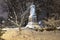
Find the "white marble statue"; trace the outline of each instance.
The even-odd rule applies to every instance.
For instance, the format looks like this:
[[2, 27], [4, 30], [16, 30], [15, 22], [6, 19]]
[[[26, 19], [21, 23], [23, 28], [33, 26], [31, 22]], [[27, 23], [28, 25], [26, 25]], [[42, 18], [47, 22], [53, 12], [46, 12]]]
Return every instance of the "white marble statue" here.
[[32, 22], [36, 21], [36, 16], [35, 9], [35, 5], [33, 4], [31, 4], [30, 9], [29, 21]]
[[35, 28], [39, 28], [40, 27], [37, 22], [37, 19], [35, 11], [35, 5], [33, 4], [31, 4], [30, 8], [30, 12], [29, 19], [28, 23], [25, 28], [30, 28], [34, 29]]
[[35, 22], [33, 22], [36, 15], [35, 12], [35, 5], [33, 4], [31, 4], [30, 9], [29, 21], [25, 28], [34, 28], [34, 27], [33, 23]]
[[34, 17], [32, 16], [36, 15], [35, 12], [35, 5], [32, 4], [30, 7], [30, 17]]

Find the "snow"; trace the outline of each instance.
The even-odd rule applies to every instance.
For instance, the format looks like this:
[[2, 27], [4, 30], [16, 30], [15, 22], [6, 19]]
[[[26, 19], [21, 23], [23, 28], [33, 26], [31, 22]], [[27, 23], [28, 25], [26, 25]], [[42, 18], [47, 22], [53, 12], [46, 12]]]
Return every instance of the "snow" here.
[[34, 28], [33, 23], [34, 22], [29, 22], [26, 26], [25, 28]]

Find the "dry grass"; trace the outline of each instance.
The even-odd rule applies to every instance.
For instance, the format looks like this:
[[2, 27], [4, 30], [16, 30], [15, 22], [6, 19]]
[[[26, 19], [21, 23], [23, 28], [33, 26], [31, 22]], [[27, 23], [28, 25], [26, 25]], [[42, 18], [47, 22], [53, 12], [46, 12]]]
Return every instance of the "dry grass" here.
[[15, 30], [11, 29], [13, 30], [9, 30], [4, 34], [3, 34], [2, 38], [6, 40], [60, 40], [60, 32], [57, 31], [55, 34], [53, 31], [49, 32], [45, 31], [44, 32], [40, 32], [28, 29], [22, 30], [20, 35], [19, 32], [20, 31]]
[[56, 20], [53, 18], [49, 19], [48, 20], [48, 21], [43, 20], [43, 21], [46, 25], [50, 25], [47, 27], [52, 26], [50, 27], [55, 27], [60, 26], [60, 20]]

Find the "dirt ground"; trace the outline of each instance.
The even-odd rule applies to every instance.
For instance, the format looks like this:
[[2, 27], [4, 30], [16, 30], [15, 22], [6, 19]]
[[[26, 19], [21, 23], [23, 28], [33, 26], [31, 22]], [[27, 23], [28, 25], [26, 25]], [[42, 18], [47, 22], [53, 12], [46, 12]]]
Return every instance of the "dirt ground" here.
[[60, 40], [60, 31], [52, 32], [54, 31], [46, 31], [40, 32], [28, 29], [24, 29], [26, 30], [23, 30], [20, 32], [16, 30], [9, 30], [5, 32], [6, 33], [2, 35], [2, 38], [6, 40]]

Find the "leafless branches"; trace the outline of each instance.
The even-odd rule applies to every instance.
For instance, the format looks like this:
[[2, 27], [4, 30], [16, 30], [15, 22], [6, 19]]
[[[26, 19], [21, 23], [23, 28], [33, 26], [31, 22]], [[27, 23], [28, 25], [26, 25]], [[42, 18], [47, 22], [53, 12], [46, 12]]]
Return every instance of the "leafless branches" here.
[[[19, 27], [19, 30], [21, 30], [21, 27], [25, 19], [25, 15], [28, 13], [29, 9], [29, 6], [25, 12], [22, 11], [22, 12], [23, 14], [19, 17], [21, 17], [21, 21], [19, 25], [18, 23], [18, 19], [17, 21], [18, 17], [18, 16], [14, 8], [15, 7], [12, 7], [15, 18], [15, 21], [10, 19], [7, 19], [15, 25]], [[11, 15], [10, 18], [13, 18]], [[22, 8], [20, 9], [22, 10]], [[12, 5], [12, 4], [11, 3], [11, 5]]]

